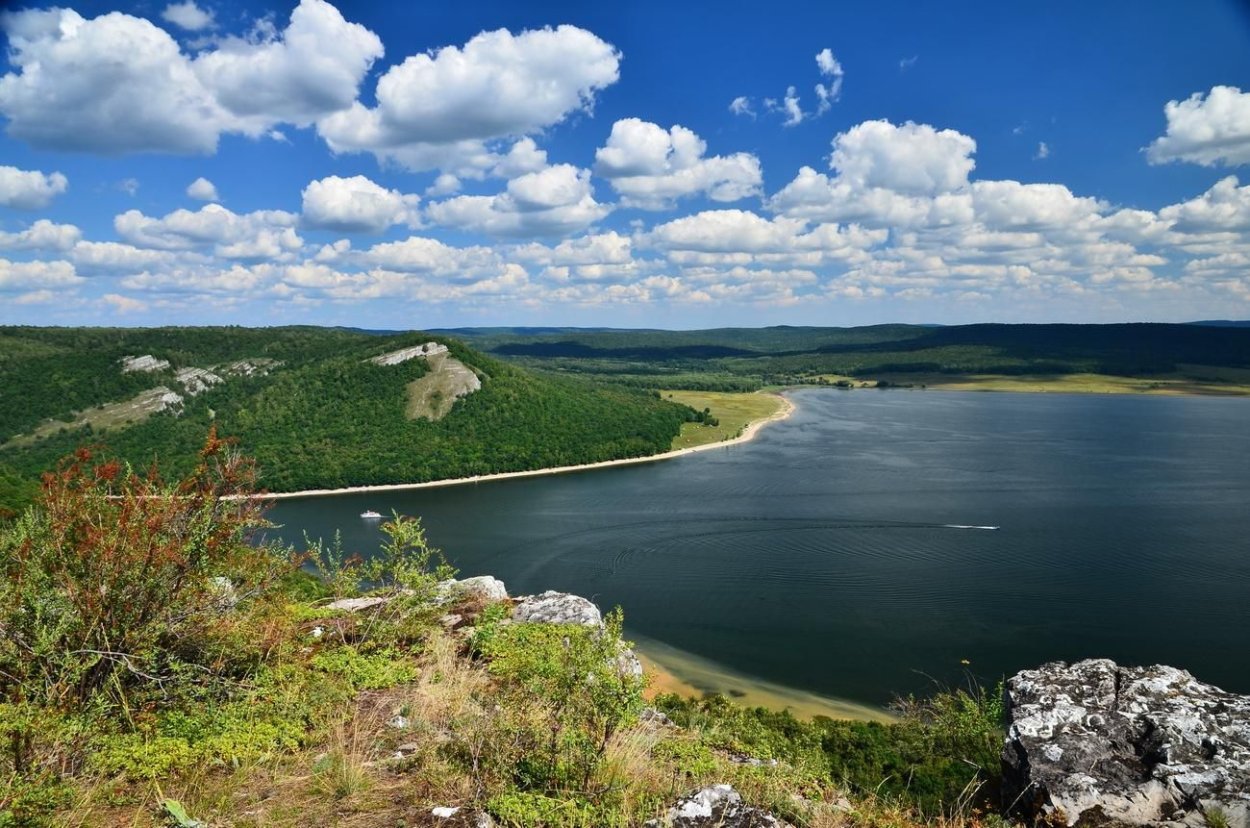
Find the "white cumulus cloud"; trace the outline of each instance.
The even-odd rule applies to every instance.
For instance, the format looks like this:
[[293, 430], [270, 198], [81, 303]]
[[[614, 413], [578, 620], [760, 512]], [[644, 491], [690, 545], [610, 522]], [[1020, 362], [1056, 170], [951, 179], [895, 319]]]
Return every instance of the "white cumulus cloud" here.
[[1230, 166], [1250, 163], [1250, 93], [1231, 86], [1214, 86], [1206, 96], [1196, 93], [1184, 101], [1170, 101], [1165, 106], [1167, 125], [1166, 134], [1153, 142], [1147, 149], [1147, 159], [1153, 164], [1175, 161], [1187, 161], [1206, 166], [1225, 165]]
[[928, 194], [953, 190], [965, 185], [975, 164], [971, 156], [977, 150], [973, 138], [950, 129], [938, 130], [929, 125], [908, 122], [898, 127], [885, 119], [861, 123], [834, 138], [831, 165], [843, 180], [861, 187], [881, 187], [902, 193]]
[[303, 223], [310, 227], [346, 232], [360, 232], [379, 233], [396, 224], [404, 224], [416, 228], [420, 223], [417, 208], [420, 200], [419, 196], [386, 189], [366, 177], [358, 175], [348, 178], [332, 176], [311, 182], [302, 192]]
[[484, 142], [530, 134], [560, 122], [576, 112], [590, 111], [598, 91], [618, 81], [620, 55], [614, 47], [590, 32], [572, 25], [513, 33], [503, 29], [478, 34], [461, 47], [447, 46], [428, 54], [413, 55], [386, 71], [377, 83], [375, 108], [356, 103], [349, 109], [326, 117], [317, 125], [321, 134], [335, 151], [367, 151], [414, 169], [487, 167], [499, 162], [485, 147]]
[[299, 218], [295, 215], [284, 211], [274, 210], [237, 214], [218, 204], [208, 204], [197, 211], [177, 210], [161, 218], [149, 217], [137, 210], [130, 210], [115, 217], [114, 228], [122, 240], [137, 247], [171, 251], [209, 249], [217, 256], [229, 259], [289, 259], [302, 248], [303, 242], [294, 229]]
[[192, 57], [164, 30], [145, 19], [115, 12], [88, 19], [70, 9], [26, 10], [6, 15], [0, 20], [9, 39], [9, 62], [14, 70], [0, 78], [0, 111], [8, 120], [7, 133], [42, 149], [116, 154], [134, 152], [212, 153], [222, 133], [265, 136], [280, 122], [304, 125], [350, 105], [367, 70], [382, 53], [381, 41], [364, 27], [349, 23], [326, 0], [301, 0], [281, 34], [261, 29], [252, 38], [228, 38]]
[[213, 28], [215, 24], [214, 13], [201, 8], [192, 0], [185, 0], [185, 2], [168, 4], [161, 13], [162, 19], [188, 31], [199, 31]]
[[361, 254], [361, 260], [368, 265], [389, 270], [411, 273], [425, 273], [464, 280], [477, 277], [497, 275], [503, 263], [494, 249], [482, 246], [457, 248], [428, 237], [412, 236], [403, 240], [378, 244]]
[[1166, 207], [1159, 211], [1159, 218], [1171, 223], [1178, 231], [1189, 233], [1205, 233], [1235, 231], [1250, 232], [1250, 185], [1240, 186], [1236, 176], [1228, 176], [1218, 182], [1202, 195], [1188, 201]]
[[441, 225], [497, 236], [536, 236], [565, 235], [582, 229], [605, 217], [612, 207], [597, 202], [594, 198], [589, 172], [566, 163], [510, 179], [504, 192], [494, 196], [460, 196], [429, 205], [426, 215]]
[[843, 227], [836, 224], [822, 224], [812, 227], [805, 221], [782, 216], [769, 219], [749, 211], [731, 210], [705, 211], [656, 226], [645, 238], [649, 245], [667, 252], [669, 258], [683, 263], [722, 264], [796, 263], [819, 264], [828, 259], [856, 258], [866, 249], [884, 242], [888, 235], [881, 231], [866, 231], [854, 226]]
[[48, 174], [39, 171], [25, 170], [10, 166], [0, 166], [0, 205], [20, 209], [32, 210], [47, 207], [56, 196], [66, 191], [68, 184], [67, 178], [59, 172]]
[[0, 290], [33, 290], [76, 286], [86, 280], [77, 274], [71, 263], [59, 260], [45, 261], [15, 262], [0, 257]]
[[[147, 269], [174, 266], [179, 258], [179, 254], [170, 251], [140, 248], [126, 243], [112, 242], [80, 241], [75, 244], [70, 252], [70, 258], [77, 267], [88, 272], [107, 272], [120, 271], [139, 272]], [[182, 257], [203, 260], [203, 256], [192, 254]]]
[[64, 224], [57, 224], [45, 219], [40, 219], [25, 230], [16, 233], [0, 232], [0, 249], [65, 251], [71, 249], [82, 237], [80, 229], [74, 225]]
[[195, 73], [223, 107], [239, 120], [248, 134], [264, 134], [278, 121], [304, 126], [328, 114], [346, 109], [355, 100], [360, 82], [376, 59], [383, 55], [383, 46], [378, 36], [359, 24], [349, 23], [334, 6], [323, 0], [301, 0], [282, 35], [260, 40], [231, 38], [194, 58]]
[[626, 205], [648, 209], [665, 209], [671, 207], [676, 199], [702, 193], [714, 201], [729, 202], [759, 194], [762, 183], [762, 172], [758, 158], [748, 153], [738, 153], [728, 156], [705, 157], [706, 143], [693, 131], [677, 124], [667, 131], [658, 125], [635, 118], [617, 120], [605, 145], [596, 151], [596, 172], [609, 180]]
[[203, 201], [216, 202], [220, 200], [217, 189], [213, 183], [204, 177], [199, 177], [188, 186], [185, 193], [191, 198]]

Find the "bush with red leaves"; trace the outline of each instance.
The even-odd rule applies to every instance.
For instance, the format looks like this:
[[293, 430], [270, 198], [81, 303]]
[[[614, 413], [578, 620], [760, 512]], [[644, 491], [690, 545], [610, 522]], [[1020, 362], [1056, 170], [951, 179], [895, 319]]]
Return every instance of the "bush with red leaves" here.
[[164, 482], [154, 467], [142, 474], [84, 448], [44, 476], [39, 501], [0, 533], [0, 710], [7, 721], [7, 758], [19, 773], [30, 755], [30, 730], [17, 726], [26, 711], [119, 710], [130, 716], [167, 693], [174, 678], [207, 684], [228, 674], [246, 654], [223, 644], [223, 630], [261, 604], [281, 575], [292, 567], [288, 554], [249, 543], [253, 532], [265, 526], [262, 502], [254, 497], [254, 465], [210, 432], [196, 469], [182, 481]]

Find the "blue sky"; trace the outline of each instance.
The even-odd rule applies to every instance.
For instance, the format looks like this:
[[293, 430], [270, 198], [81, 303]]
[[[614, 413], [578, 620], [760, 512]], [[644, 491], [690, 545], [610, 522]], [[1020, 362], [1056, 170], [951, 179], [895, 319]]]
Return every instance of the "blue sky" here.
[[119, 3], [90, 1], [68, 7], [11, 5], [2, 20], [7, 52], [0, 83], [0, 323], [145, 325], [305, 323], [414, 328], [465, 325], [603, 325], [683, 328], [728, 325], [1008, 321], [1161, 321], [1250, 317], [1250, 13], [1241, 3], [747, 3], [679, 4], [302, 2], [265, 6], [233, 0]]

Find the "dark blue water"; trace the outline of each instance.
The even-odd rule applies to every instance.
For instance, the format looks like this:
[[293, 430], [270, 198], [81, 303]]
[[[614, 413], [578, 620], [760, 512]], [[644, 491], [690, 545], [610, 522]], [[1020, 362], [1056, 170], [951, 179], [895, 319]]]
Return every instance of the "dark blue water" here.
[[[348, 550], [376, 549], [377, 530], [357, 517], [365, 508], [421, 515], [433, 540], [464, 574], [495, 574], [516, 594], [554, 588], [625, 608], [627, 629], [754, 677], [818, 693], [872, 703], [961, 678], [962, 660], [985, 681], [1050, 660], [1105, 656], [1127, 663], [1170, 663], [1229, 690], [1250, 693], [1250, 401], [1236, 399], [969, 393], [806, 390], [792, 393], [799, 410], [787, 421], [769, 426], [751, 443], [648, 465], [458, 487], [279, 502], [271, 514], [290, 541], [341, 531]], [[1000, 526], [997, 531], [949, 528], [950, 524]]]

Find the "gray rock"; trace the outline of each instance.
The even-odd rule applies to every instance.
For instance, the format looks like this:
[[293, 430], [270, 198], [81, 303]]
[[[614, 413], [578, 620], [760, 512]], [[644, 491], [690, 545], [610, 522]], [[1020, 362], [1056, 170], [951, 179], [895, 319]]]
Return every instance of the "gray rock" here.
[[349, 598], [338, 599], [325, 606], [325, 609], [349, 612], [357, 612], [387, 603], [390, 599], [386, 597], [377, 596], [373, 597]]
[[663, 712], [653, 707], [647, 707], [642, 710], [639, 717], [640, 722], [647, 725], [658, 728], [674, 728], [678, 726]]
[[150, 354], [136, 356], [123, 356], [121, 360], [123, 373], [138, 372], [155, 372], [165, 370], [171, 367], [170, 361], [157, 358]]
[[508, 596], [505, 584], [498, 579], [488, 576], [476, 576], [459, 580], [448, 580], [440, 582], [437, 586], [437, 597], [440, 602], [468, 595], [474, 595], [486, 601], [498, 601], [507, 600]]
[[617, 667], [618, 671], [622, 676], [642, 679], [644, 675], [644, 669], [642, 663], [632, 649], [624, 648], [617, 657]]
[[193, 397], [224, 381], [219, 375], [205, 369], [193, 367], [187, 367], [176, 370], [175, 375], [177, 381], [181, 383], [187, 395]]
[[387, 366], [393, 366], [410, 360], [419, 357], [427, 358], [439, 354], [448, 353], [448, 348], [444, 345], [433, 341], [423, 344], [398, 350], [370, 358], [368, 361], [378, 365]]
[[472, 811], [460, 806], [441, 806], [430, 809], [430, 814], [434, 820], [434, 824], [445, 825], [449, 828], [489, 828], [496, 828], [496, 823], [487, 813], [480, 811]]
[[1058, 662], [1018, 673], [1007, 683], [1008, 731], [1003, 753], [1005, 805], [1027, 819], [1042, 817], [1075, 825], [1204, 825], [1220, 813], [1232, 828], [1250, 828], [1250, 696], [1238, 696], [1200, 682], [1186, 671], [1164, 666], [1129, 668], [1104, 659], [1067, 664]]
[[722, 784], [702, 789], [680, 800], [662, 817], [646, 822], [647, 828], [793, 828], [790, 824], [763, 810], [743, 804], [741, 797], [730, 785]]
[[520, 622], [551, 623], [564, 623], [598, 627], [603, 627], [602, 616], [597, 606], [583, 597], [554, 591], [548, 591], [538, 595], [521, 598], [512, 615], [513, 620]]

